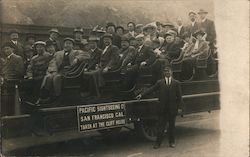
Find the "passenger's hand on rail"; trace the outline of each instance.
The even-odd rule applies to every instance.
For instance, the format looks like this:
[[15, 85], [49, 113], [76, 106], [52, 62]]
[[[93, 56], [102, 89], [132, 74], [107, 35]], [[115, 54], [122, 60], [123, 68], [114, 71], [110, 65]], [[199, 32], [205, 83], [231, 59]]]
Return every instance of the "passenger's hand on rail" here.
[[139, 100], [141, 99], [142, 95], [140, 94], [136, 96], [136, 99]]

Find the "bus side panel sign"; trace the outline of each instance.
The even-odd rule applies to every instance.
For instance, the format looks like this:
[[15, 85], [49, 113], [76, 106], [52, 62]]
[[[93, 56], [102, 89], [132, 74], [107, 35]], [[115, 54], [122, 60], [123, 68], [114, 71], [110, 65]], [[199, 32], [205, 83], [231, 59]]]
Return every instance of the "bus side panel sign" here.
[[87, 105], [77, 106], [78, 127], [78, 130], [81, 132], [94, 130], [98, 130], [110, 128], [119, 127], [124, 126], [126, 123], [126, 119], [125, 104], [123, 103], [115, 103], [113, 104], [105, 104], [101, 105], [99, 104], [91, 105]]

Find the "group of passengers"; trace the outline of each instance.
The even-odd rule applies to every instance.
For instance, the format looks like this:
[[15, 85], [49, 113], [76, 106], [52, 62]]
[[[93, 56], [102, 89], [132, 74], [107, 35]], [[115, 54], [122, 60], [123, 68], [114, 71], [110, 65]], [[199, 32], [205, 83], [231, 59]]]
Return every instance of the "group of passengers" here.
[[[16, 29], [10, 32], [10, 40], [2, 45], [2, 50], [0, 56], [0, 75], [1, 81], [15, 79], [42, 79], [40, 99], [39, 97], [37, 104], [46, 103], [52, 99], [55, 100], [60, 96], [62, 89], [62, 77], [73, 67], [84, 64], [84, 72], [94, 77], [97, 82], [98, 86], [101, 86], [103, 81], [101, 75], [121, 68], [122, 73], [129, 73], [131, 71], [135, 71], [141, 68], [153, 65], [157, 59], [164, 64], [169, 64], [173, 61], [181, 57], [185, 61], [195, 64], [197, 57], [207, 57], [209, 48], [214, 48], [216, 41], [216, 36], [214, 22], [206, 18], [208, 12], [200, 8], [198, 13], [193, 11], [189, 12], [190, 25], [184, 26], [182, 19], [178, 18], [175, 24], [169, 22], [165, 23], [155, 22], [144, 25], [131, 22], [127, 23], [127, 30], [121, 26], [117, 26], [113, 23], [109, 22], [104, 29], [97, 26], [90, 32], [87, 39], [85, 37], [86, 35], [83, 29], [78, 27], [73, 30], [73, 38], [67, 37], [63, 39], [63, 45], [60, 41], [60, 33], [58, 29], [52, 28], [49, 32], [49, 37], [47, 41], [37, 40], [35, 35], [29, 33], [26, 37], [26, 42], [25, 46], [20, 42], [18, 37], [19, 33]], [[200, 17], [199, 23], [197, 19], [197, 13]], [[82, 96], [86, 95], [83, 91]]]

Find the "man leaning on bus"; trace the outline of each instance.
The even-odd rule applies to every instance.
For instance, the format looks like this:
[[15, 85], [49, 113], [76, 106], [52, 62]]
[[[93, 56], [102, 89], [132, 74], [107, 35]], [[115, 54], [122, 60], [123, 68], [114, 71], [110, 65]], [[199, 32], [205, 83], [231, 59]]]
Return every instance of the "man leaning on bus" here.
[[165, 77], [162, 79], [157, 81], [155, 85], [143, 92], [136, 97], [137, 99], [141, 99], [143, 96], [153, 92], [159, 90], [159, 95], [158, 95], [160, 103], [160, 108], [158, 115], [157, 136], [156, 142], [153, 148], [157, 150], [160, 146], [163, 140], [164, 135], [164, 131], [166, 127], [166, 126], [168, 122], [168, 134], [169, 146], [172, 148], [176, 147], [175, 146], [175, 122], [177, 113], [181, 111], [182, 98], [182, 94], [180, 84], [177, 80], [173, 79], [172, 74], [171, 68], [168, 66], [166, 66], [163, 71]]

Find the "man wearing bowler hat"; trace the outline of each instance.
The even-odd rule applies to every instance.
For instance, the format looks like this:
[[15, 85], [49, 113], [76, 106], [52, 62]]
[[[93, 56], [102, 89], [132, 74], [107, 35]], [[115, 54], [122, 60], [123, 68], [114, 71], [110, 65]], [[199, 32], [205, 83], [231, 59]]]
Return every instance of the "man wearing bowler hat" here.
[[214, 22], [206, 17], [208, 13], [208, 12], [202, 9], [200, 9], [198, 13], [201, 21], [200, 24], [200, 29], [206, 33], [207, 34], [206, 39], [206, 40], [209, 41], [209, 44], [212, 49], [215, 43], [216, 45], [216, 34]]
[[117, 46], [113, 45], [112, 41], [113, 37], [112, 34], [107, 33], [103, 35], [102, 38], [104, 45], [104, 49], [101, 54], [100, 62], [98, 66], [101, 70], [102, 72], [106, 72], [118, 68], [119, 58], [119, 52], [118, 54], [119, 48]]
[[54, 46], [55, 46], [56, 51], [58, 51], [62, 50], [61, 44], [59, 40], [58, 41], [60, 34], [60, 33], [57, 28], [53, 28], [49, 30], [49, 38], [46, 42], [47, 44], [47, 41], [52, 41]]
[[121, 42], [121, 50], [120, 48], [119, 53], [122, 69], [126, 68], [129, 64], [130, 64], [130, 66], [133, 61], [135, 57], [136, 51], [134, 46], [130, 46], [129, 39], [128, 37], [124, 35], [123, 37], [122, 35]]
[[24, 62], [26, 61], [26, 56], [24, 52], [24, 48], [23, 44], [19, 41], [19, 31], [15, 29], [14, 29], [10, 31], [10, 44], [12, 44], [12, 46], [14, 49], [13, 53], [14, 53], [19, 56], [21, 56]]
[[102, 52], [102, 51], [99, 47], [98, 49], [97, 43], [98, 43], [100, 39], [97, 37], [93, 35], [89, 37], [88, 41], [90, 50], [89, 49], [90, 54], [90, 58], [87, 66], [85, 71], [94, 70], [95, 70], [100, 61], [101, 56]]
[[61, 93], [62, 83], [62, 75], [65, 71], [66, 70], [73, 66], [80, 63], [85, 62], [87, 63], [88, 59], [90, 58], [89, 53], [79, 50], [73, 50], [74, 44], [74, 39], [68, 37], [64, 39], [64, 49], [55, 53], [52, 60], [50, 61], [46, 76], [44, 78], [41, 88], [41, 94], [36, 104], [45, 103], [46, 103], [50, 100], [50, 96], [54, 96], [55, 100], [59, 97]]
[[172, 77], [172, 72], [170, 67], [166, 66], [163, 71], [165, 77], [162, 79], [156, 82], [156, 84], [151, 87], [140, 94], [135, 98], [140, 99], [144, 96], [153, 92], [159, 91], [158, 94], [159, 99], [160, 103], [160, 106], [158, 118], [157, 137], [156, 142], [154, 146], [154, 150], [160, 147], [164, 137], [164, 131], [166, 127], [166, 126], [168, 122], [168, 134], [169, 146], [173, 148], [175, 147], [175, 122], [178, 112], [181, 112], [181, 106], [183, 102], [182, 99], [182, 95], [180, 83]]

